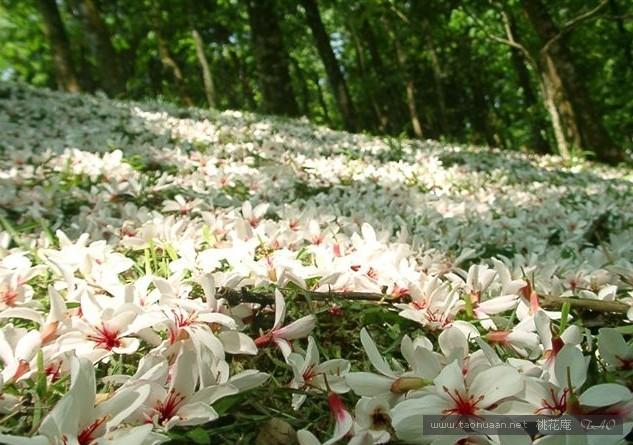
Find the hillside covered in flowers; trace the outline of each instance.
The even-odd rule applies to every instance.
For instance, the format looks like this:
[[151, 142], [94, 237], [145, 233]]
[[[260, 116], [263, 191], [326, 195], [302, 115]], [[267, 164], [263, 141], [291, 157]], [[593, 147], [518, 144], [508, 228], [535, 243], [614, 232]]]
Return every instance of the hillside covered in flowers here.
[[[116, 102], [102, 97], [60, 93], [4, 82], [0, 86], [0, 444], [156, 444], [161, 442], [232, 444], [541, 444], [622, 443], [633, 426], [633, 171], [490, 149], [337, 132], [305, 122], [238, 112], [214, 112], [157, 103]], [[564, 436], [532, 433], [514, 436], [468, 434], [436, 435], [421, 431], [424, 414], [477, 416], [491, 414], [610, 414], [622, 420], [622, 435]]]

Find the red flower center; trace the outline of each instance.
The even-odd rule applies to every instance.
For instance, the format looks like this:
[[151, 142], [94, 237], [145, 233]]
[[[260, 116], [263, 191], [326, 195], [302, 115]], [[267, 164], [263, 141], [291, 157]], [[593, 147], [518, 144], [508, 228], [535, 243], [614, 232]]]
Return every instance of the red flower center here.
[[554, 336], [552, 339], [552, 349], [551, 349], [544, 351], [543, 356], [547, 361], [552, 360], [555, 358], [559, 351], [563, 348], [565, 344], [563, 340], [558, 336]]
[[16, 301], [18, 294], [17, 292], [11, 289], [6, 290], [0, 294], [1, 295], [0, 300], [7, 306], [11, 306], [9, 307], [15, 306]]
[[100, 328], [95, 328], [96, 334], [86, 336], [88, 339], [96, 343], [100, 347], [107, 350], [111, 351], [113, 348], [121, 346], [121, 341], [119, 338], [119, 332], [113, 329], [108, 328], [104, 323]]
[[406, 287], [401, 287], [397, 284], [395, 284], [392, 293], [392, 297], [395, 299], [403, 298], [411, 295], [408, 288]]
[[310, 383], [315, 376], [314, 371], [315, 366], [316, 365], [312, 364], [303, 372], [302, 376], [306, 385]]
[[176, 392], [172, 389], [169, 393], [167, 397], [164, 402], [160, 402], [155, 406], [155, 410], [159, 413], [159, 423], [163, 423], [174, 417], [181, 403], [184, 401], [185, 397]]
[[[77, 438], [78, 443], [81, 445], [88, 445], [92, 443], [96, 438], [92, 436], [98, 428], [106, 421], [106, 417], [101, 417], [103, 418], [98, 419], [88, 426], [81, 431]], [[66, 441], [63, 442], [66, 443]]]
[[174, 343], [181, 338], [182, 328], [189, 326], [195, 323], [197, 317], [197, 313], [186, 313], [173, 311], [173, 323], [174, 324], [170, 323], [168, 330], [170, 344]]
[[451, 414], [456, 415], [458, 414], [464, 416], [475, 415], [479, 408], [478, 405], [484, 398], [483, 394], [476, 399], [474, 395], [462, 394], [459, 391], [455, 390], [453, 395], [447, 387], [443, 387], [443, 389], [453, 402], [453, 408], [445, 409], [442, 413], [447, 415]]
[[630, 358], [628, 359], [623, 358], [619, 356], [616, 356], [616, 358], [620, 363], [619, 368], [623, 369], [624, 370], [633, 370], [633, 359]]
[[324, 236], [323, 234], [319, 234], [314, 236], [313, 236], [311, 240], [314, 245], [319, 245], [323, 242], [324, 238]]
[[346, 414], [346, 410], [343, 402], [337, 394], [333, 393], [329, 393], [328, 398], [328, 403], [330, 410], [335, 416], [337, 422], [341, 422], [345, 418]]
[[61, 374], [61, 363], [53, 363], [48, 365], [45, 369], [45, 374], [50, 377], [53, 382], [57, 381], [60, 378]]
[[520, 290], [523, 297], [529, 300], [530, 308], [529, 313], [533, 315], [540, 309], [540, 305], [538, 295], [534, 290], [529, 280], [527, 284]]
[[[444, 314], [438, 313], [438, 310], [431, 310], [429, 309], [425, 315], [427, 320], [432, 326], [428, 326], [430, 329], [435, 330], [445, 327], [451, 322], [449, 318], [444, 316]], [[434, 324], [439, 324], [439, 327], [433, 325]]]
[[567, 401], [569, 392], [569, 388], [564, 388], [560, 396], [561, 397], [557, 397], [554, 388], [549, 389], [551, 400], [542, 399], [541, 403], [541, 407], [536, 411], [536, 415], [543, 411], [549, 411], [553, 415], [560, 415], [564, 414], [567, 410]]

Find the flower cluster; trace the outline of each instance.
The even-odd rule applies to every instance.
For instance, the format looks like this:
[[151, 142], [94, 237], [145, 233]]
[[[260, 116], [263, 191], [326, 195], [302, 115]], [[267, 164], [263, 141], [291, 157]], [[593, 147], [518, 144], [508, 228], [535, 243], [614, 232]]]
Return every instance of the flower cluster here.
[[[264, 350], [285, 368], [285, 386], [293, 392], [289, 410], [298, 410], [312, 399], [326, 399], [335, 425], [327, 443], [380, 444], [397, 437], [409, 443], [506, 443], [503, 437], [425, 435], [421, 428], [424, 414], [610, 414], [622, 417], [627, 433], [633, 426], [633, 349], [625, 337], [633, 319], [633, 176], [630, 171], [581, 164], [564, 168], [556, 157], [541, 158], [417, 141], [400, 141], [337, 132], [300, 123], [234, 112], [215, 113], [173, 108], [164, 104], [133, 104], [80, 95], [67, 95], [0, 82], [0, 224], [0, 414], [0, 442], [12, 444], [156, 444], [167, 440], [173, 428], [207, 424], [219, 417], [217, 402], [269, 384], [274, 370], [253, 365]], [[314, 313], [286, 315], [286, 307], [302, 292], [308, 295], [365, 294], [386, 313], [399, 314], [411, 331], [401, 336], [400, 353], [383, 354], [366, 328], [357, 327], [371, 370], [341, 355], [322, 361]], [[321, 443], [312, 432], [301, 428], [296, 437], [302, 445]], [[554, 443], [553, 438], [524, 436], [507, 443]], [[591, 436], [590, 443], [622, 440], [622, 436]], [[341, 306], [330, 306], [331, 316], [346, 316]]]

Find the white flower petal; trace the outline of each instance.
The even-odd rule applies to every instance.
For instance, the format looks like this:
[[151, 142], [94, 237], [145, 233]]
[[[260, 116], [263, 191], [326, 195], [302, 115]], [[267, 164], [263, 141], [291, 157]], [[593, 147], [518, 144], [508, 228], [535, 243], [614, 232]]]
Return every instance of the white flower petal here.
[[580, 404], [584, 406], [599, 407], [604, 407], [623, 402], [627, 402], [632, 400], [633, 396], [630, 390], [626, 387], [622, 385], [610, 383], [596, 385], [589, 388], [580, 395], [579, 400]]
[[394, 373], [379, 351], [375, 343], [365, 328], [363, 328], [360, 333], [361, 342], [368, 357], [374, 368], [384, 375], [390, 377], [395, 377]]
[[395, 379], [372, 373], [366, 372], [352, 372], [345, 375], [345, 380], [354, 393], [360, 396], [370, 397], [386, 393], [390, 393], [390, 389]]
[[283, 296], [277, 288], [275, 291], [275, 320], [273, 326], [273, 330], [277, 329], [282, 326], [285, 319], [286, 309], [285, 301]]
[[572, 345], [566, 345], [558, 352], [556, 359], [554, 371], [556, 383], [560, 386], [564, 387], [571, 384], [573, 388], [580, 388], [584, 383], [586, 379], [587, 363], [581, 351], [576, 347]]
[[257, 355], [258, 349], [253, 340], [245, 334], [233, 331], [223, 331], [218, 334], [218, 337], [222, 343], [225, 351], [230, 354], [240, 354]]
[[178, 415], [181, 419], [177, 422], [181, 426], [198, 425], [203, 424], [216, 419], [219, 417], [217, 412], [212, 407], [205, 403], [201, 402], [195, 402], [197, 403], [192, 403], [182, 406], [178, 411]]
[[500, 365], [480, 372], [473, 380], [469, 390], [470, 394], [476, 397], [483, 396], [479, 406], [484, 407], [488, 407], [505, 398], [515, 395], [523, 390], [523, 383], [521, 377], [514, 368], [504, 365]]
[[298, 431], [297, 432], [297, 437], [299, 444], [300, 445], [321, 445], [320, 441], [310, 432], [307, 430], [300, 430]]
[[282, 338], [286, 340], [292, 340], [306, 337], [314, 328], [316, 323], [316, 319], [312, 314], [301, 318], [281, 328], [274, 331], [275, 338]]

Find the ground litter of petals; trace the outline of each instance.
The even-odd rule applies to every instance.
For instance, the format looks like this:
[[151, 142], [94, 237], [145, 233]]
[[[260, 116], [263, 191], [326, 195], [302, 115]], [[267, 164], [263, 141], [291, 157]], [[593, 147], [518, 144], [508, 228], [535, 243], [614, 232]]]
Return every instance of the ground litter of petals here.
[[[0, 442], [11, 444], [156, 444], [170, 440], [182, 443], [332, 444], [432, 443], [439, 444], [620, 443], [633, 425], [633, 202], [631, 171], [480, 148], [335, 132], [306, 122], [241, 113], [180, 109], [168, 104], [118, 102], [98, 97], [53, 92], [5, 82], [0, 83], [0, 380]], [[609, 414], [621, 417], [625, 433], [615, 436], [436, 436], [421, 431], [423, 414]]]

